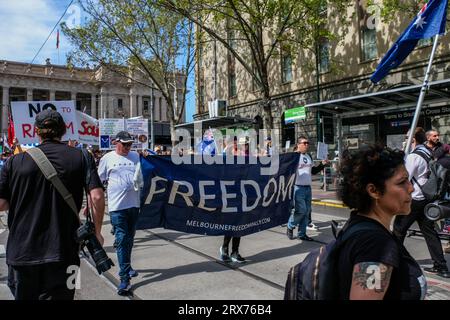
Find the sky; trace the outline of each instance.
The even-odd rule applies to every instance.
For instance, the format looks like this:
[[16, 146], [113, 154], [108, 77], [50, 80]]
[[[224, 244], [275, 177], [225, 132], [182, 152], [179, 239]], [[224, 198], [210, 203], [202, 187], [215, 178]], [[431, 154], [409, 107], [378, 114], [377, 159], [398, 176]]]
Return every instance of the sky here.
[[[66, 61], [66, 54], [70, 51], [71, 47], [70, 43], [60, 31], [60, 38], [59, 53], [56, 48], [57, 28], [53, 32], [44, 46], [33, 62], [33, 59], [43, 44], [71, 1], [69, 0], [0, 0], [0, 39], [2, 39], [2, 45], [0, 45], [0, 60], [6, 60], [23, 62], [28, 63], [45, 64], [46, 58], [50, 58], [51, 62], [55, 64], [65, 65]], [[69, 8], [61, 21], [66, 23], [69, 26], [74, 24], [81, 19], [83, 19], [83, 14], [77, 5], [75, 0]], [[187, 97], [187, 104], [186, 121], [191, 122], [195, 107], [195, 98], [194, 81], [190, 81]]]

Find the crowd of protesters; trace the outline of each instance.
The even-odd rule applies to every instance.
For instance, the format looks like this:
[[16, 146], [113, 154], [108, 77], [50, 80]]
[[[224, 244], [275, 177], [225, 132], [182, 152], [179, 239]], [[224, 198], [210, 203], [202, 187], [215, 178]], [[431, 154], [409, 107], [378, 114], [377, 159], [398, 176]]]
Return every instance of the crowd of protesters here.
[[[387, 297], [406, 298], [410, 296], [402, 296], [404, 283], [397, 279], [398, 270], [404, 267], [402, 260], [394, 260], [386, 258], [393, 256], [392, 252], [383, 252], [369, 245], [374, 242], [378, 247], [383, 242], [396, 244], [395, 246], [414, 270], [414, 276], [421, 276], [420, 269], [407, 252], [403, 245], [406, 234], [413, 222], [417, 221], [427, 243], [434, 265], [423, 270], [446, 278], [450, 277], [446, 264], [444, 253], [450, 253], [450, 243], [443, 248], [435, 224], [426, 218], [423, 211], [426, 202], [420, 192], [420, 187], [427, 179], [427, 162], [419, 155], [420, 151], [450, 170], [450, 145], [441, 143], [439, 133], [435, 130], [425, 131], [421, 128], [417, 128], [413, 136], [412, 153], [406, 156], [401, 152], [396, 152], [380, 146], [362, 146], [356, 155], [345, 154], [339, 169], [344, 180], [340, 185], [339, 194], [344, 203], [354, 211], [349, 221], [350, 224], [375, 220], [373, 234], [366, 234], [364, 242], [360, 236], [353, 244], [364, 248], [364, 252], [347, 246], [344, 251], [347, 258], [339, 266], [347, 278], [343, 277], [342, 296], [348, 298], [382, 298]], [[130, 278], [139, 275], [131, 266], [131, 257], [137, 218], [139, 210], [138, 191], [132, 183], [126, 186], [116, 185], [117, 181], [132, 181], [132, 177], [138, 163], [139, 154], [145, 156], [153, 155], [170, 156], [173, 149], [164, 145], [155, 145], [153, 149], [130, 151], [133, 138], [128, 132], [120, 132], [114, 141], [115, 149], [108, 152], [87, 146], [98, 171], [95, 175], [95, 181], [90, 188], [108, 189], [109, 208], [119, 263], [121, 283], [118, 289], [119, 294], [126, 294], [130, 287]], [[311, 175], [319, 172], [329, 165], [329, 161], [325, 160], [317, 166], [313, 166], [313, 160], [308, 151], [310, 142], [306, 136], [300, 136], [292, 151], [299, 153], [299, 161], [292, 207], [293, 211], [287, 223], [287, 236], [291, 241], [295, 238], [304, 241], [314, 240], [306, 234], [306, 230], [317, 230], [311, 219]], [[184, 154], [195, 154], [207, 152], [214, 154], [221, 151], [223, 155], [244, 156], [272, 156], [272, 142], [269, 136], [254, 151], [250, 150], [249, 140], [235, 137], [231, 140], [224, 140], [220, 149], [210, 149], [208, 143], [180, 152]], [[393, 288], [381, 294], [361, 291], [356, 282], [358, 274], [364, 271], [366, 261], [378, 264], [390, 278], [384, 285]], [[239, 254], [240, 237], [226, 237], [219, 251], [219, 258], [224, 262], [243, 263], [247, 261]], [[393, 207], [389, 212], [383, 209], [395, 203], [389, 190], [397, 188], [395, 178], [406, 185], [402, 190], [405, 198], [411, 198], [411, 203], [404, 202], [400, 211]], [[15, 139], [9, 147], [4, 142], [0, 162], [0, 171], [11, 156], [21, 153], [27, 149]], [[25, 292], [30, 284], [28, 276], [20, 266], [13, 274], [22, 282], [14, 284], [20, 289], [15, 289], [16, 298], [30, 297]], [[364, 166], [373, 167], [373, 163], [380, 164], [383, 170], [389, 167], [382, 175], [375, 177], [373, 172], [366, 171], [366, 175], [373, 177], [373, 181], [363, 174]], [[354, 179], [364, 179], [366, 187], [362, 190], [349, 190], [356, 185]], [[84, 148], [76, 141], [70, 140], [62, 143], [74, 148]], [[8, 193], [9, 181], [3, 179], [4, 198]], [[414, 294], [416, 298], [424, 295], [420, 285]], [[450, 233], [450, 220], [441, 231]], [[395, 216], [393, 232], [390, 231], [389, 221]], [[127, 174], [128, 179], [115, 179], [114, 175], [122, 176]], [[35, 275], [40, 273], [39, 269], [32, 269], [29, 274]], [[62, 297], [71, 298], [74, 292], [70, 291]], [[61, 135], [56, 135], [54, 143], [60, 143]], [[299, 234], [294, 238], [293, 231], [297, 226]], [[56, 119], [56, 115], [46, 115], [49, 120]], [[38, 297], [37, 291], [33, 291], [33, 297]], [[232, 241], [231, 255], [228, 249]], [[379, 177], [384, 177], [382, 182], [378, 181]], [[8, 163], [8, 172], [12, 169]], [[50, 126], [59, 124], [49, 123]]]

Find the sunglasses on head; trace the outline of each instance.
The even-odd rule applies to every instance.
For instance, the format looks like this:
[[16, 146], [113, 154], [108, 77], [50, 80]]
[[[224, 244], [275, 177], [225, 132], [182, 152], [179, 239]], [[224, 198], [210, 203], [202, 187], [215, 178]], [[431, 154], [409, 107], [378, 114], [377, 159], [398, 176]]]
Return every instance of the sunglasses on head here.
[[300, 144], [309, 145], [310, 143], [306, 141], [305, 142], [301, 142], [297, 143]]

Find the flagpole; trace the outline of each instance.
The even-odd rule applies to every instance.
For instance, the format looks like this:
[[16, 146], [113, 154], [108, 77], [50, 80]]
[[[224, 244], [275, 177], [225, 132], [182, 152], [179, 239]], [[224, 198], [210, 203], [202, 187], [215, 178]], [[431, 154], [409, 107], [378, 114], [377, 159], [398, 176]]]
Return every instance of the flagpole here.
[[430, 75], [433, 61], [436, 50], [438, 44], [439, 34], [437, 34], [434, 39], [433, 46], [428, 65], [424, 80], [419, 97], [416, 108], [409, 134], [407, 143], [405, 149], [405, 155], [409, 154], [410, 149], [415, 129], [416, 129], [420, 114], [425, 95], [428, 90], [429, 77]]

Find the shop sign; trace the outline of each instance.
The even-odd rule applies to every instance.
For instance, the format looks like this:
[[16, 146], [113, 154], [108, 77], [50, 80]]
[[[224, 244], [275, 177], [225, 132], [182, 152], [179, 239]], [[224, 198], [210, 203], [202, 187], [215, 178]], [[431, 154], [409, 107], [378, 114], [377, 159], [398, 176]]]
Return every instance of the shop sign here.
[[349, 127], [350, 132], [363, 131], [368, 131], [370, 128], [370, 124], [362, 124], [358, 125], [353, 125]]
[[301, 120], [307, 119], [306, 118], [306, 109], [304, 106], [300, 106], [295, 108], [285, 110], [285, 124], [291, 123], [298, 122]]

